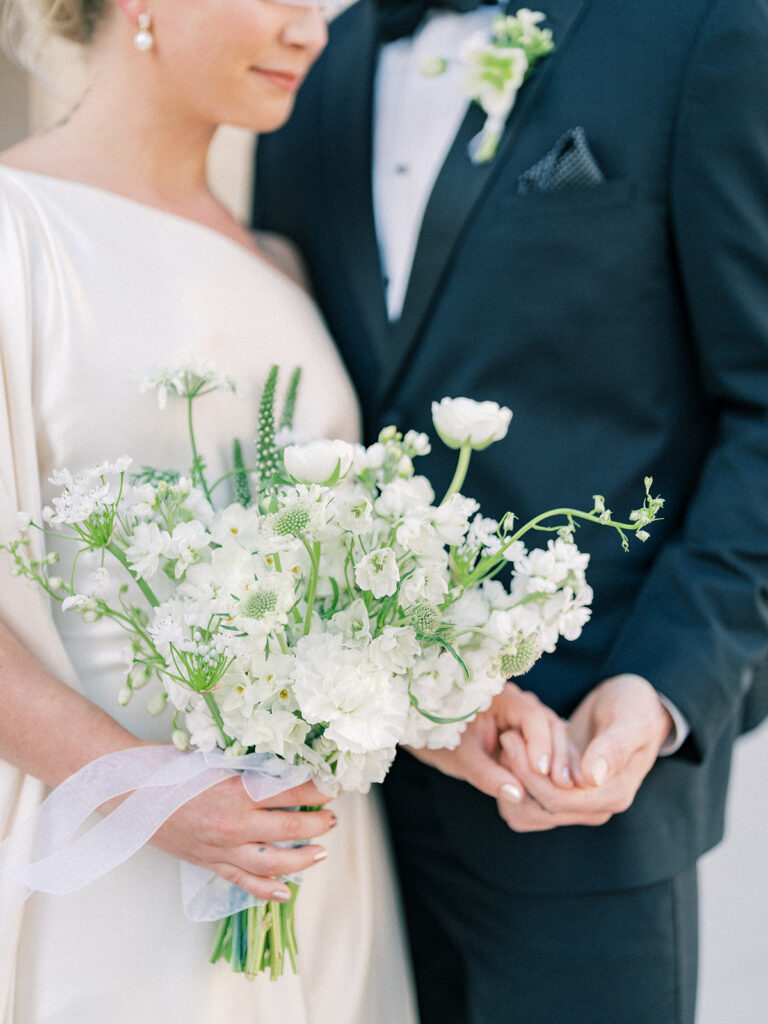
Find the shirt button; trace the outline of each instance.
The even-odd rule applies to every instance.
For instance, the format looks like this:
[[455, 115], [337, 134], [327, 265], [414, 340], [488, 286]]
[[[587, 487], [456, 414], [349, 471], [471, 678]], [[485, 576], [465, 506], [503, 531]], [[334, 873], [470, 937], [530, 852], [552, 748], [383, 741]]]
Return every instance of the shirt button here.
[[407, 174], [410, 168], [407, 164], [401, 163], [396, 165], [395, 170], [396, 174], [400, 175]]

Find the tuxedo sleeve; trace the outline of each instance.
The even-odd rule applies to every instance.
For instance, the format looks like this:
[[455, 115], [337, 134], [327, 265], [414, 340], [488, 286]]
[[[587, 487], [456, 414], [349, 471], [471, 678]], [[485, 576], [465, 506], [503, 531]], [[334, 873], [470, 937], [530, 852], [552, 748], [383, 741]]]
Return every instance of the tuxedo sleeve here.
[[684, 750], [704, 758], [725, 722], [738, 712], [753, 671], [768, 652], [768, 0], [720, 0], [712, 6], [689, 59], [672, 146], [670, 192], [670, 219], [675, 259], [689, 319], [701, 383], [711, 405], [717, 431], [680, 530], [661, 548], [636, 602], [602, 668], [602, 677], [630, 671], [646, 677], [679, 708], [691, 725], [691, 741]]

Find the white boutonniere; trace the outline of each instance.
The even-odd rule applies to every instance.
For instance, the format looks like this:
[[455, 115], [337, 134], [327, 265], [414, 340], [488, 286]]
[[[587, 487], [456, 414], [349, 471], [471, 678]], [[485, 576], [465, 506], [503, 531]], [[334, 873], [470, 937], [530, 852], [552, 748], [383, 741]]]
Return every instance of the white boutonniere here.
[[[538, 61], [555, 49], [551, 29], [541, 29], [538, 24], [546, 18], [544, 13], [524, 8], [509, 16], [502, 15], [494, 19], [490, 42], [484, 33], [475, 33], [463, 46], [459, 59], [464, 68], [463, 87], [465, 94], [480, 105], [486, 115], [486, 121], [481, 131], [470, 142], [469, 153], [473, 162], [479, 164], [488, 163], [494, 158], [506, 120], [514, 106], [519, 88], [532, 73]], [[449, 62], [443, 58], [433, 58], [423, 63], [422, 72], [432, 77], [446, 71]]]

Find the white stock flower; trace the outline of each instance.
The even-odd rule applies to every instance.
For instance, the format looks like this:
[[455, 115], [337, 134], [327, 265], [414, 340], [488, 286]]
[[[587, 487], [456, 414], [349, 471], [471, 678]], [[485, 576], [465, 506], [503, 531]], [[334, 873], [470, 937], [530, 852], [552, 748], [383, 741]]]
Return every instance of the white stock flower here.
[[381, 635], [375, 638], [370, 645], [370, 655], [373, 662], [379, 667], [393, 673], [402, 674], [412, 667], [416, 660], [421, 654], [421, 647], [412, 628], [408, 626], [398, 627], [389, 625], [385, 627]]
[[367, 533], [373, 528], [373, 508], [370, 501], [363, 494], [343, 499], [339, 498], [336, 503], [336, 521], [341, 528], [356, 535]]
[[355, 446], [340, 440], [318, 440], [302, 446], [289, 445], [283, 452], [286, 471], [295, 479], [304, 484], [318, 484], [329, 486], [336, 483], [346, 475], [352, 466], [355, 455]]
[[181, 523], [174, 527], [170, 540], [167, 557], [176, 560], [175, 575], [177, 579], [181, 577], [189, 566], [199, 560], [201, 552], [208, 547], [211, 538], [203, 526], [196, 519], [189, 522]]
[[360, 561], [356, 563], [354, 569], [356, 582], [360, 589], [369, 591], [377, 598], [390, 596], [396, 592], [398, 583], [400, 579], [400, 573], [395, 554], [391, 548], [380, 548], [371, 552]]
[[404, 608], [424, 601], [439, 605], [447, 593], [449, 586], [446, 556], [444, 561], [423, 562], [404, 578], [401, 583], [399, 595], [399, 602]]
[[171, 548], [171, 537], [168, 532], [160, 529], [156, 523], [148, 523], [140, 522], [134, 529], [131, 539], [132, 543], [126, 548], [125, 555], [130, 565], [137, 577], [147, 579], [154, 575], [158, 570], [161, 557], [167, 557]]
[[476, 500], [457, 493], [451, 496], [446, 502], [431, 511], [431, 518], [441, 542], [454, 546], [460, 545], [469, 528], [470, 519], [478, 510], [479, 506]]
[[512, 411], [492, 401], [479, 402], [463, 397], [453, 399], [447, 397], [438, 402], [432, 402], [432, 419], [438, 435], [449, 448], [457, 449], [468, 443], [475, 450], [481, 450], [506, 436], [512, 416]]
[[325, 735], [342, 750], [361, 753], [393, 746], [400, 741], [407, 720], [409, 701], [406, 683], [386, 670], [374, 665], [359, 648], [345, 648], [340, 634], [310, 634], [299, 640], [296, 646], [296, 662], [294, 670], [294, 690], [304, 718], [311, 723], [327, 723]]
[[435, 538], [435, 530], [433, 526], [422, 518], [417, 516], [406, 516], [402, 523], [398, 526], [396, 533], [396, 540], [404, 549], [417, 555], [423, 555], [433, 543]]
[[397, 518], [411, 514], [416, 515], [422, 513], [431, 506], [435, 496], [434, 491], [429, 481], [424, 476], [418, 476], [407, 479], [401, 478], [385, 484], [374, 504], [375, 510], [378, 516]]
[[524, 80], [529, 64], [528, 58], [523, 49], [516, 46], [504, 47], [490, 43], [481, 31], [472, 36], [463, 47], [461, 57], [465, 65], [464, 92], [470, 98], [478, 102], [487, 115], [504, 120], [514, 105], [517, 93]]

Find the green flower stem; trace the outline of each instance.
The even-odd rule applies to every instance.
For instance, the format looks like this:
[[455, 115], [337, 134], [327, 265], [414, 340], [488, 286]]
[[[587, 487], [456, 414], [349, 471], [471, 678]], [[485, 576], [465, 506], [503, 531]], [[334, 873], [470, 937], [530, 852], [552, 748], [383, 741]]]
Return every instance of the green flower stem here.
[[124, 567], [131, 577], [136, 583], [149, 604], [154, 608], [158, 607], [160, 603], [154, 593], [145, 580], [137, 577], [129, 565], [124, 553], [116, 544], [113, 540], [105, 547], [120, 564]]
[[459, 492], [465, 480], [472, 452], [473, 451], [471, 442], [465, 442], [461, 447], [457, 467], [453, 479], [440, 504], [445, 504], [453, 494]]
[[231, 927], [232, 918], [228, 917], [222, 920], [215, 940], [213, 949], [210, 958], [210, 963], [216, 963], [219, 958], [223, 955], [226, 940]]
[[306, 596], [307, 604], [307, 609], [305, 617], [303, 635], [306, 636], [310, 631], [312, 616], [319, 576], [319, 569], [320, 543], [316, 541], [310, 546], [306, 539], [302, 536], [302, 541], [310, 557], [311, 563], [311, 572]]
[[274, 980], [283, 973], [284, 955], [285, 946], [284, 942], [283, 919], [282, 915], [283, 905], [272, 900], [270, 907], [272, 918], [272, 925], [270, 939], [269, 962], [271, 979]]
[[294, 973], [298, 973], [298, 947], [295, 932], [295, 906], [299, 889], [299, 884], [292, 882], [286, 883], [291, 891], [291, 900], [281, 908], [284, 920], [285, 946], [289, 956]]
[[267, 911], [266, 905], [248, 908], [247, 951], [245, 971], [249, 978], [255, 978], [262, 968], [262, 962], [266, 940], [265, 916]]
[[568, 521], [576, 518], [602, 526], [612, 527], [622, 535], [624, 531], [635, 532], [640, 528], [640, 524], [623, 522], [602, 518], [598, 515], [569, 508], [558, 508], [543, 513], [531, 519], [505, 540], [498, 552], [479, 561], [474, 571], [461, 583], [467, 588], [473, 587], [481, 581], [492, 576], [505, 563], [504, 551], [532, 529], [554, 529], [540, 526], [545, 520], [558, 516], [565, 517]]
[[234, 469], [227, 472], [220, 476], [206, 491], [206, 495], [210, 497], [209, 492], [211, 494], [224, 482], [228, 479], [245, 474], [249, 474], [257, 472], [256, 467], [244, 467], [242, 468]]
[[213, 502], [203, 473], [202, 466], [195, 439], [193, 420], [193, 400], [195, 396], [187, 396], [187, 418], [189, 434], [193, 457], [192, 472], [193, 482], [199, 482], [210, 505], [213, 507]]
[[202, 695], [207, 706], [224, 741], [226, 747], [232, 746], [233, 740], [227, 734], [225, 730], [222, 717], [214, 696], [210, 691], [204, 691]]

